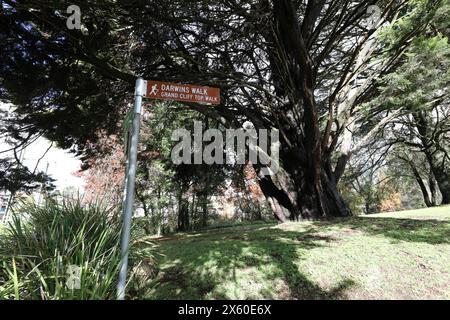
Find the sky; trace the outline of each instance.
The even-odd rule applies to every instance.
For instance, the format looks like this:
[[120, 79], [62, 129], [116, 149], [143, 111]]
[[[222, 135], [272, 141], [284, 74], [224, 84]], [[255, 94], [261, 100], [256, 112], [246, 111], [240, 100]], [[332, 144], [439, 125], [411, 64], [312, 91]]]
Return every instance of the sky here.
[[[48, 169], [47, 173], [54, 179], [56, 180], [54, 183], [57, 189], [61, 191], [69, 187], [74, 188], [80, 192], [83, 192], [85, 183], [83, 178], [74, 176], [73, 173], [77, 172], [80, 169], [81, 161], [75, 158], [74, 155], [66, 151], [52, 146], [50, 149], [40, 161], [38, 165], [38, 171], [46, 171], [47, 165], [48, 163]], [[23, 155], [23, 164], [28, 167], [30, 171], [33, 171], [39, 159], [43, 156], [45, 152], [51, 144], [51, 142], [44, 138], [39, 138], [32, 144], [25, 149]], [[4, 143], [4, 138], [0, 136], [0, 152], [11, 148], [10, 146]], [[6, 110], [10, 107], [6, 104], [0, 103], [0, 109]], [[12, 153], [0, 153], [0, 158], [4, 158], [12, 155]]]

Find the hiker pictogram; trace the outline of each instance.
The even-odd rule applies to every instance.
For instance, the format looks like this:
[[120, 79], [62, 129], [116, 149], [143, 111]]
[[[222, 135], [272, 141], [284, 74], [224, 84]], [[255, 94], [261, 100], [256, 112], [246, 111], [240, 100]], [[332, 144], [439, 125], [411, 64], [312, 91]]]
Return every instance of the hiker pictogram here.
[[153, 84], [155, 85], [152, 85], [151, 90], [149, 94], [150, 95], [157, 95], [157, 94], [159, 90], [157, 88], [157, 84]]

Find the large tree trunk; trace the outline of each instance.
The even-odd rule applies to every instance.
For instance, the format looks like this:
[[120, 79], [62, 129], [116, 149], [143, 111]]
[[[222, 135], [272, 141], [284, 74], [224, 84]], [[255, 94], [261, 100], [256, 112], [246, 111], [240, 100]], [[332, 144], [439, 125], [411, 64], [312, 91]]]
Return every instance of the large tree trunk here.
[[450, 204], [450, 173], [442, 161], [439, 160], [436, 153], [432, 153], [427, 150], [425, 152], [430, 166], [437, 183], [439, 189], [442, 195], [442, 200], [441, 204]]
[[[313, 27], [323, 1], [314, 2], [308, 1], [308, 10], [301, 30], [295, 8], [290, 0], [278, 0], [272, 2], [274, 22], [276, 29], [274, 38], [269, 39], [269, 43], [278, 43], [277, 47], [273, 49], [270, 59], [273, 71], [272, 77], [276, 85], [277, 95], [288, 101], [286, 108], [294, 114], [300, 115], [298, 119], [294, 120], [284, 117], [277, 119], [278, 129], [282, 132], [281, 137], [280, 165], [281, 169], [276, 175], [260, 177], [260, 186], [270, 204], [276, 218], [282, 222], [289, 220], [325, 218], [331, 216], [345, 216], [351, 213], [342, 198], [336, 186], [336, 180], [329, 164], [328, 156], [323, 156], [321, 134], [319, 126], [317, 107], [314, 94], [315, 78], [314, 64], [309, 54], [307, 46], [308, 38]], [[268, 39], [273, 35], [267, 35]]]
[[412, 170], [414, 176], [421, 190], [423, 197], [425, 203], [427, 207], [432, 207], [433, 205], [430, 198], [428, 191], [424, 182], [419, 172], [415, 166], [412, 162], [410, 162], [410, 166]]
[[450, 172], [448, 168], [448, 163], [445, 158], [441, 159], [442, 155], [437, 146], [435, 141], [431, 137], [431, 130], [428, 117], [424, 111], [422, 111], [413, 113], [413, 116], [417, 130], [423, 146], [423, 151], [430, 166], [432, 172], [436, 180], [439, 189], [442, 195], [442, 204], [450, 204]]
[[[288, 166], [284, 166], [276, 175], [260, 177], [260, 186], [262, 191], [266, 197], [277, 220], [284, 222], [289, 220], [296, 221], [306, 219], [318, 219], [330, 217], [350, 216], [351, 212], [342, 198], [338, 190], [332, 173], [324, 168], [319, 167], [318, 169], [321, 173], [319, 181], [319, 188], [315, 187], [314, 176], [298, 173], [303, 172], [301, 164], [295, 167], [294, 174], [289, 174], [285, 169], [293, 169]], [[317, 192], [317, 188], [321, 191]]]
[[430, 168], [430, 170], [428, 182], [431, 195], [431, 202], [432, 206], [436, 206], [437, 204], [437, 185], [436, 180], [433, 173]]
[[[313, 181], [309, 181], [305, 179], [302, 183], [303, 187], [297, 191], [289, 190], [284, 190], [276, 186], [271, 177], [263, 177], [260, 182], [261, 189], [266, 197], [277, 220], [281, 222], [285, 222], [289, 220], [296, 221], [306, 219], [319, 219], [331, 217], [351, 216], [351, 212], [343, 200], [335, 184], [328, 177], [324, 175], [320, 181], [320, 193], [317, 192], [313, 186]], [[290, 202], [289, 197], [297, 195], [295, 203]]]
[[178, 195], [178, 216], [177, 231], [185, 231], [189, 230], [189, 206], [188, 202], [184, 199], [183, 198], [183, 192], [179, 190]]

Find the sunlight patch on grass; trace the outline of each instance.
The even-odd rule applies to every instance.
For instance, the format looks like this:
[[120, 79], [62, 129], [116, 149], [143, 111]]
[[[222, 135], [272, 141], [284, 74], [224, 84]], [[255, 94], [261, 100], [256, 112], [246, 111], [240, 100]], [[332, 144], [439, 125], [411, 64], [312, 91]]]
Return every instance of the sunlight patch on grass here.
[[426, 208], [413, 210], [409, 210], [392, 212], [387, 212], [367, 215], [363, 217], [382, 217], [399, 218], [422, 219], [450, 219], [450, 206], [439, 206], [441, 207], [430, 208]]

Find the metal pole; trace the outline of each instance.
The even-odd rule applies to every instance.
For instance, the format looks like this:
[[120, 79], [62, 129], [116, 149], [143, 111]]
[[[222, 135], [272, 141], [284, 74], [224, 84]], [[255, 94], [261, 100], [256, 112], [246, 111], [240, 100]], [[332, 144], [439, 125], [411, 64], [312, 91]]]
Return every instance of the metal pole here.
[[123, 226], [121, 238], [121, 262], [117, 290], [117, 300], [124, 300], [125, 296], [126, 279], [128, 262], [128, 251], [130, 236], [134, 197], [137, 156], [138, 143], [139, 135], [142, 98], [145, 88], [143, 79], [139, 77], [136, 81], [135, 91], [134, 112], [132, 127], [132, 134], [127, 163], [127, 167], [125, 193], [125, 197], [123, 209]]

